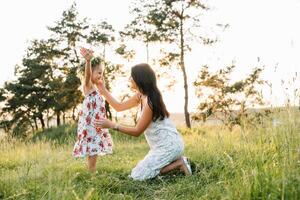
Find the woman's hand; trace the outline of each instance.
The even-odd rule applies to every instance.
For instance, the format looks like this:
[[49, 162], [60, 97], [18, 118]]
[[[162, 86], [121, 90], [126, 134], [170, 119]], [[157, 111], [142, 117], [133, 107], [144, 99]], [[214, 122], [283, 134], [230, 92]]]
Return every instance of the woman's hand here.
[[95, 51], [87, 49], [83, 47], [81, 47], [80, 50], [81, 55], [86, 59], [84, 60], [90, 61], [93, 57], [93, 52]]
[[93, 124], [94, 124], [95, 127], [100, 128], [113, 128], [115, 126], [114, 122], [111, 121], [105, 118], [101, 118], [98, 120], [94, 120]]
[[104, 78], [102, 77], [101, 79], [96, 86], [97, 86], [97, 87], [100, 92], [100, 93], [104, 93], [106, 90]]

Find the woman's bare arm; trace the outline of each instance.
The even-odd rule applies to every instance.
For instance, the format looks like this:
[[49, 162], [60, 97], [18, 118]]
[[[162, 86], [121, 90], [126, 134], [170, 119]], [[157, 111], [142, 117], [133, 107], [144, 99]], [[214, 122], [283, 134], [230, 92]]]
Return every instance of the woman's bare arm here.
[[149, 106], [147, 102], [144, 102], [143, 109], [141, 116], [136, 126], [135, 127], [131, 127], [122, 125], [118, 125], [114, 122], [110, 121], [109, 119], [103, 118], [99, 120], [95, 120], [94, 123], [94, 125], [102, 128], [113, 128], [117, 127], [119, 131], [128, 135], [134, 136], [137, 137], [141, 135], [149, 125], [151, 122], [153, 113]]
[[129, 109], [138, 105], [140, 101], [140, 99], [139, 94], [136, 94], [123, 102], [121, 102], [117, 100], [112, 96], [108, 90], [104, 89], [103, 91], [102, 89], [102, 94], [108, 102], [115, 110], [119, 112], [119, 111], [123, 111]]
[[[144, 106], [143, 111], [139, 120], [136, 126], [134, 127], [125, 126], [121, 125], [118, 125], [118, 129], [119, 131], [128, 135], [134, 136], [137, 137], [141, 135], [146, 129], [148, 127], [152, 120], [152, 111], [147, 103]], [[113, 127], [115, 127], [115, 123], [113, 123]]]

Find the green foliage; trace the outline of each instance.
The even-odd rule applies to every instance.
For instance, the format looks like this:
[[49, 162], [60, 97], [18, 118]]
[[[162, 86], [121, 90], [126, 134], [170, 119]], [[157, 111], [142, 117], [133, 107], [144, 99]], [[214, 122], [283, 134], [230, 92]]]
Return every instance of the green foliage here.
[[[81, 92], [77, 89], [80, 85], [80, 81], [77, 75], [76, 67], [70, 68], [65, 65], [61, 67], [54, 62], [55, 59], [59, 59], [66, 54], [59, 52], [56, 41], [50, 40], [34, 40], [28, 48], [26, 57], [23, 58], [22, 66], [17, 67], [15, 72], [18, 78], [16, 81], [7, 83], [4, 88], [9, 98], [7, 100], [5, 106], [2, 110], [4, 113], [8, 113], [13, 117], [9, 124], [13, 134], [19, 136], [27, 134], [29, 126], [33, 130], [38, 130], [38, 119], [43, 130], [46, 127], [45, 118], [46, 113], [52, 110], [58, 115], [62, 112], [65, 112], [77, 106], [77, 105], [82, 99]], [[59, 75], [54, 74], [59, 72]]]
[[5, 94], [7, 93], [5, 92], [4, 88], [0, 88], [0, 102], [1, 102], [5, 100], [6, 100]]
[[111, 25], [104, 21], [99, 24], [95, 25], [94, 24], [87, 39], [87, 42], [95, 46], [99, 46], [99, 44], [106, 45], [107, 45], [115, 41], [114, 33], [115, 31]]
[[78, 19], [78, 12], [76, 9], [76, 3], [73, 3], [71, 7], [67, 10], [63, 12], [61, 20], [57, 21], [55, 25], [52, 27], [48, 27], [48, 31], [49, 30], [53, 33], [52, 37], [60, 43], [59, 48], [60, 46], [61, 51], [65, 53], [65, 61], [66, 61], [75, 67], [79, 64], [79, 59], [78, 54], [75, 48], [76, 46], [77, 48], [77, 43], [87, 37], [84, 32], [85, 30], [89, 28], [89, 26], [87, 22], [87, 19]]
[[[19, 132], [23, 135], [27, 131], [26, 127], [30, 126], [34, 128], [33, 122], [36, 123], [36, 120], [39, 119], [44, 129], [45, 125], [43, 118], [43, 112], [49, 108], [50, 99], [48, 93], [49, 95], [49, 87], [46, 87], [50, 80], [51, 65], [48, 59], [50, 59], [46, 52], [51, 48], [51, 45], [47, 45], [45, 41], [36, 41], [36, 40], [32, 42], [32, 46], [28, 49], [27, 56], [23, 60], [23, 66], [17, 68], [15, 73], [17, 74], [18, 78], [15, 82], [6, 83], [5, 89], [9, 98], [7, 99], [5, 107], [3, 108], [3, 112], [10, 113], [13, 118], [11, 121], [11, 125], [15, 124], [13, 131], [17, 136]], [[22, 127], [24, 128], [22, 131]]]
[[[260, 75], [263, 69], [261, 68], [255, 68], [251, 74], [247, 77], [245, 79], [230, 83], [230, 76], [236, 66], [232, 65], [213, 73], [209, 72], [208, 66], [204, 66], [199, 73], [198, 78], [194, 83], [194, 85], [197, 89], [197, 93], [198, 97], [203, 99], [198, 108], [199, 112], [193, 116], [193, 120], [199, 120], [206, 121], [208, 117], [212, 117], [215, 119], [221, 120], [225, 125], [231, 129], [235, 125], [242, 125], [244, 120], [251, 121], [255, 124], [257, 119], [263, 114], [261, 113], [255, 113], [255, 111], [249, 112], [249, 108], [259, 105], [263, 105], [263, 98], [261, 94], [258, 90], [258, 85], [262, 85], [266, 82], [260, 79]], [[270, 114], [269, 110], [265, 110], [265, 115]], [[206, 97], [203, 93], [209, 94]]]
[[124, 58], [129, 61], [134, 58], [135, 55], [135, 51], [128, 49], [128, 48], [125, 44], [121, 43], [119, 47], [115, 49], [115, 52], [119, 55], [120, 55]]

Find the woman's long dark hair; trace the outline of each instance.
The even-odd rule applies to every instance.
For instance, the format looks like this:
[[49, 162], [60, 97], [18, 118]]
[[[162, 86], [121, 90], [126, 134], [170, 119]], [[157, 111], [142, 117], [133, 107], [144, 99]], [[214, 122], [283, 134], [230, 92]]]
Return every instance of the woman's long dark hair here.
[[157, 86], [155, 73], [154, 72], [148, 64], [144, 63], [136, 65], [131, 68], [131, 76], [142, 94], [146, 95], [148, 99], [148, 104], [151, 109], [153, 113], [152, 121], [156, 121], [158, 119], [162, 120], [166, 117], [169, 117], [169, 113], [167, 110], [162, 98], [162, 96]]

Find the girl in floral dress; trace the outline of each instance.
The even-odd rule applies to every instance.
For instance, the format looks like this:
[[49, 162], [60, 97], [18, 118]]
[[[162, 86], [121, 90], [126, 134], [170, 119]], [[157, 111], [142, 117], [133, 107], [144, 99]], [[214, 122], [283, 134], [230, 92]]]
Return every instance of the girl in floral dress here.
[[93, 121], [101, 119], [106, 117], [105, 103], [98, 90], [96, 86], [102, 78], [102, 69], [101, 65], [100, 60], [95, 58], [91, 61], [93, 55], [93, 51], [81, 47], [81, 54], [85, 59], [86, 61], [84, 77], [83, 88], [84, 95], [85, 97], [82, 105], [82, 109], [79, 114], [79, 119], [77, 133], [77, 140], [74, 146], [73, 155], [75, 157], [87, 157], [88, 170], [95, 173], [96, 167], [97, 156], [100, 155], [111, 154], [113, 146], [111, 136], [107, 129], [98, 128], [93, 125]]

